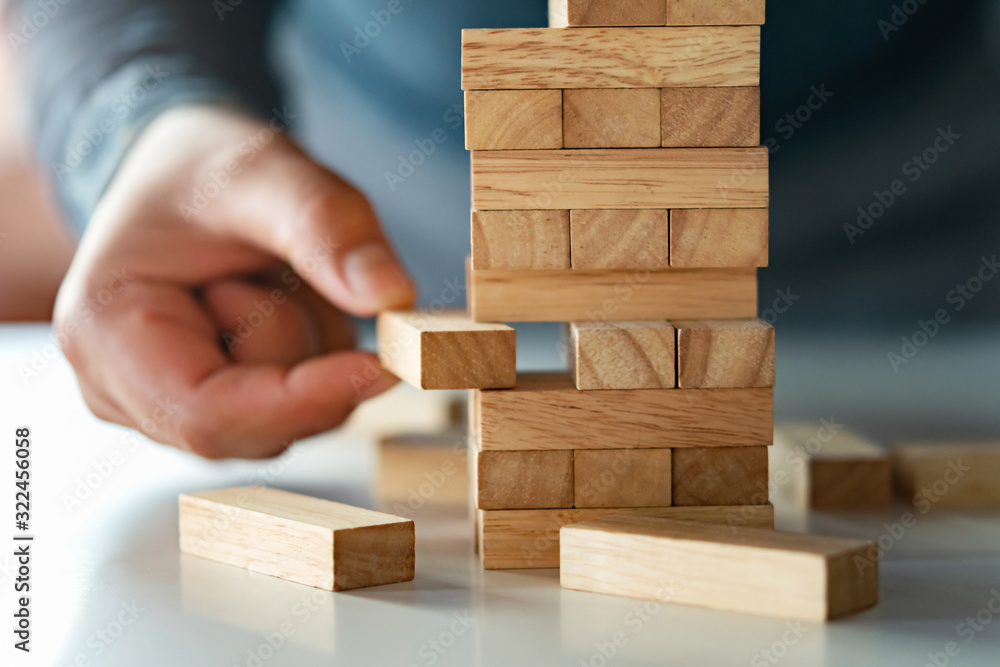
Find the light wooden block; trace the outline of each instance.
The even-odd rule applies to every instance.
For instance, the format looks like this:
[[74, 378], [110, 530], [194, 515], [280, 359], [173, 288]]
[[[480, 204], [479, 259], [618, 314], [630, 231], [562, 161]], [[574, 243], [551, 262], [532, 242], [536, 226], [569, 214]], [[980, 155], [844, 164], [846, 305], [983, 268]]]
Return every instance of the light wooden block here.
[[617, 26], [663, 26], [666, 22], [666, 9], [664, 0], [549, 0], [549, 26], [553, 28], [574, 27]]
[[633, 88], [629, 89], [570, 89], [563, 92], [563, 140], [565, 148], [636, 148], [657, 147], [661, 146], [661, 99], [660, 90], [655, 88]]
[[617, 209], [764, 208], [768, 206], [768, 152], [766, 147], [701, 149], [667, 148], [536, 151], [472, 151], [472, 206], [478, 210], [547, 209]]
[[670, 268], [669, 211], [652, 209], [640, 210], [575, 210], [570, 213], [571, 262], [574, 269], [585, 269], [654, 270]]
[[874, 607], [878, 598], [878, 567], [857, 568], [854, 559], [866, 558], [873, 545], [864, 541], [740, 527], [689, 524], [652, 517], [619, 516], [561, 528], [560, 580], [563, 588], [682, 604], [728, 611], [816, 621], [823, 621]]
[[668, 321], [661, 320], [642, 321], [617, 321], [607, 322], [593, 321], [570, 323], [569, 328], [571, 370], [576, 388], [580, 390], [632, 389], [661, 389], [672, 388], [676, 385], [675, 331]]
[[440, 433], [411, 433], [385, 437], [379, 440], [374, 497], [379, 504], [398, 513], [402, 513], [424, 507], [465, 506], [469, 496], [469, 477], [467, 457], [468, 441], [467, 427], [462, 426]]
[[758, 87], [721, 88], [662, 88], [661, 141], [664, 147], [749, 147], [760, 145], [760, 93]]
[[761, 320], [673, 320], [672, 323], [677, 330], [678, 387], [691, 388], [773, 387], [775, 381], [774, 328]]
[[580, 450], [574, 454], [574, 506], [580, 508], [666, 507], [672, 505], [671, 449], [623, 450]]
[[571, 268], [570, 241], [570, 211], [523, 210], [519, 211], [472, 211], [472, 269], [524, 270], [550, 270]]
[[516, 331], [507, 325], [475, 322], [465, 313], [454, 311], [440, 313], [387, 311], [379, 314], [377, 321], [377, 343], [379, 359], [383, 367], [407, 382], [422, 389], [506, 388], [514, 385], [516, 373]]
[[925, 512], [934, 507], [953, 508], [979, 508], [1000, 506], [1000, 443], [903, 443], [893, 447], [892, 454], [897, 482], [904, 497], [916, 507]]
[[462, 32], [462, 90], [562, 89], [757, 86], [759, 82], [760, 46], [760, 27], [604, 27], [567, 30], [546, 28], [522, 29], [467, 29]]
[[478, 91], [465, 91], [466, 150], [557, 149], [563, 147], [563, 102], [561, 90], [500, 90]]
[[574, 474], [573, 451], [480, 451], [474, 445], [471, 449], [473, 458], [473, 486], [476, 508], [484, 510], [515, 509], [549, 509], [574, 507]]
[[704, 26], [763, 25], [765, 21], [765, 0], [666, 0], [666, 25], [697, 25]]
[[411, 520], [330, 501], [263, 487], [243, 487], [179, 495], [180, 547], [182, 551], [257, 572], [332, 591], [338, 591], [413, 580], [414, 576], [415, 552], [414, 524]]
[[757, 284], [755, 271], [750, 269], [702, 270], [674, 270], [655, 272], [573, 270], [559, 271], [471, 271], [468, 279], [470, 308], [474, 320], [492, 322], [662, 319], [673, 318], [752, 318], [757, 313]]
[[774, 528], [774, 513], [772, 505], [757, 507], [675, 507], [653, 508], [582, 508], [559, 510], [509, 510], [477, 511], [478, 539], [481, 563], [485, 569], [559, 568], [559, 543], [560, 529], [566, 525], [618, 515], [652, 516], [730, 526], [753, 526], [763, 528]]
[[680, 506], [719, 505], [759, 505], [768, 502], [768, 447], [764, 446], [692, 448], [676, 448], [673, 458], [673, 504]]
[[678, 389], [658, 391], [634, 390], [578, 391], [567, 374], [523, 373], [518, 375], [516, 388], [504, 391], [481, 390], [475, 393], [480, 449], [485, 450], [617, 449], [770, 445], [773, 434], [773, 391], [769, 389], [687, 390]]
[[670, 211], [670, 265], [675, 268], [685, 268], [766, 267], [769, 261], [768, 209], [689, 209]]

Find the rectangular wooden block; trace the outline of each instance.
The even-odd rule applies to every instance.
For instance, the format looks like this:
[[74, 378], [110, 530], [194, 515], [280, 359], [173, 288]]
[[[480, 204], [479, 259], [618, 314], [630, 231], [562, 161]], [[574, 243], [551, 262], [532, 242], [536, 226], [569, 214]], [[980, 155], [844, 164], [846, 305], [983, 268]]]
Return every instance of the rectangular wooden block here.
[[571, 263], [574, 269], [649, 270], [669, 269], [670, 262], [669, 211], [654, 209], [627, 210], [575, 210], [570, 212]]
[[387, 509], [400, 513], [414, 510], [413, 505], [426, 506], [466, 506], [469, 496], [469, 468], [467, 460], [468, 440], [467, 427], [461, 426], [442, 433], [410, 433], [380, 438], [378, 449], [377, 473], [374, 492], [375, 500]]
[[414, 579], [415, 549], [414, 524], [410, 520], [347, 505], [264, 487], [243, 487], [179, 495], [180, 547], [184, 552], [330, 591], [337, 591], [407, 581]]
[[680, 448], [674, 450], [673, 463], [673, 504], [680, 506], [719, 505], [760, 505], [768, 502], [768, 446], [750, 446], [746, 447]]
[[652, 517], [620, 516], [568, 526], [561, 529], [560, 580], [564, 588], [747, 613], [819, 621], [835, 618], [875, 606], [878, 596], [878, 565], [859, 569], [854, 562], [855, 557], [866, 558], [872, 545], [865, 541], [790, 533], [754, 528], [689, 524]]
[[563, 147], [563, 103], [561, 90], [503, 90], [475, 91], [465, 91], [466, 150], [557, 149]]
[[784, 490], [800, 506], [813, 509], [830, 510], [864, 509], [886, 507], [892, 502], [892, 471], [888, 454], [883, 448], [870, 440], [833, 422], [824, 421], [819, 424], [785, 424], [775, 429], [774, 442], [771, 458], [774, 478], [777, 487]]
[[462, 30], [462, 90], [562, 89], [757, 86], [759, 82], [760, 27], [604, 27], [569, 30], [547, 28], [521, 29], [488, 29]]
[[761, 320], [673, 320], [672, 323], [677, 330], [678, 387], [691, 388], [773, 387], [775, 382], [774, 328]]
[[477, 508], [483, 510], [516, 509], [552, 509], [573, 507], [574, 498], [574, 459], [572, 450], [528, 451], [480, 451], [474, 444], [471, 448], [473, 459], [473, 489]]
[[559, 568], [560, 530], [563, 526], [622, 514], [629, 515], [666, 517], [680, 521], [689, 521], [723, 525], [752, 526], [773, 529], [774, 513], [771, 505], [756, 507], [674, 507], [652, 508], [581, 508], [561, 510], [511, 510], [477, 511], [481, 563], [485, 569]]
[[516, 373], [516, 331], [507, 325], [474, 322], [464, 313], [455, 311], [443, 313], [388, 311], [379, 314], [377, 321], [377, 344], [380, 363], [388, 370], [402, 379], [421, 389], [507, 388], [514, 385]]
[[769, 261], [768, 209], [688, 209], [670, 211], [670, 265], [675, 268], [709, 268], [766, 267]]
[[765, 0], [666, 0], [666, 25], [763, 25], [765, 21]]
[[570, 239], [570, 211], [523, 210], [519, 211], [472, 211], [472, 268], [477, 270], [484, 269], [511, 270], [550, 270], [571, 268]]
[[549, 26], [553, 28], [574, 27], [617, 26], [663, 26], [666, 22], [666, 8], [664, 0], [549, 0]]
[[578, 391], [567, 374], [523, 373], [518, 375], [516, 388], [504, 391], [477, 391], [474, 398], [479, 426], [479, 445], [482, 450], [622, 449], [770, 445], [773, 437], [773, 393], [772, 389], [668, 390], [656, 391], [638, 390]]
[[758, 87], [718, 88], [664, 88], [661, 92], [661, 145], [665, 147], [752, 147], [760, 144], [760, 95]]
[[615, 321], [607, 322], [593, 321], [569, 323], [571, 371], [575, 387], [580, 390], [631, 389], [667, 389], [676, 385], [675, 331], [668, 321], [660, 320], [638, 321]]
[[966, 508], [1000, 507], [1000, 443], [985, 443], [903, 443], [893, 447], [892, 454], [897, 482], [904, 497], [919, 509], [935, 507]]
[[469, 302], [473, 319], [486, 322], [613, 320], [687, 318], [752, 318], [757, 313], [757, 291], [756, 274], [753, 269], [675, 270], [651, 272], [573, 270], [560, 271], [471, 271], [469, 275]]
[[672, 505], [671, 449], [617, 449], [613, 450], [580, 450], [574, 454], [574, 506], [580, 508], [664, 507]]
[[668, 148], [567, 150], [551, 151], [472, 151], [472, 205], [476, 210], [548, 209], [611, 209], [764, 208], [768, 207], [768, 149], [761, 147], [700, 149]]
[[563, 139], [565, 148], [636, 148], [657, 147], [661, 146], [661, 99], [660, 90], [655, 88], [633, 88], [629, 89], [571, 89], [563, 91]]

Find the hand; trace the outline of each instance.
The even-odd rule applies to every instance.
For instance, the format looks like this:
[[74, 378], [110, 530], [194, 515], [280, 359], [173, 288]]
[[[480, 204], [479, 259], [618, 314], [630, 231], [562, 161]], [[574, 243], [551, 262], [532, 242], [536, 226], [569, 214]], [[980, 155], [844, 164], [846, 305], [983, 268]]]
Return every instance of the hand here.
[[127, 156], [95, 212], [60, 291], [55, 312], [56, 334], [77, 374], [82, 394], [91, 410], [102, 419], [141, 429], [148, 437], [209, 457], [268, 457], [280, 453], [292, 440], [338, 426], [358, 403], [389, 388], [396, 380], [380, 368], [374, 355], [354, 350], [353, 330], [346, 313], [367, 317], [383, 309], [411, 306], [415, 290], [380, 230], [371, 206], [357, 190], [311, 160], [283, 133], [260, 121], [209, 107], [186, 107], [164, 112], [145, 130]]

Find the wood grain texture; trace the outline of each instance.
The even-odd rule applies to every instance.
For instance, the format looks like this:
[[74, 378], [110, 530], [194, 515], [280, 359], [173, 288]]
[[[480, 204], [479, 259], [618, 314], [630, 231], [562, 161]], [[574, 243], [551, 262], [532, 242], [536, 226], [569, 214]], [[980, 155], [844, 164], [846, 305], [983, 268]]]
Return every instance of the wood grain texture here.
[[963, 443], [931, 442], [898, 443], [891, 449], [897, 483], [904, 498], [920, 510], [936, 507], [949, 508], [975, 508], [1000, 507], [1000, 442]]
[[410, 433], [384, 437], [379, 440], [374, 496], [379, 505], [399, 514], [414, 511], [414, 507], [466, 506], [469, 496], [469, 468], [467, 459], [468, 428], [463, 426], [439, 433]]
[[758, 319], [745, 320], [673, 320], [672, 323], [677, 330], [678, 387], [690, 388], [774, 387], [775, 378], [774, 343], [775, 339], [773, 327]]
[[757, 87], [721, 88], [664, 88], [661, 92], [661, 141], [663, 147], [752, 147], [760, 144], [760, 93]]
[[572, 450], [530, 451], [481, 451], [472, 445], [473, 467], [473, 490], [475, 494], [475, 507], [482, 510], [517, 509], [553, 509], [574, 507], [574, 471], [573, 454]]
[[489, 322], [612, 320], [690, 318], [749, 318], [757, 315], [757, 275], [753, 269], [677, 270], [651, 272], [573, 270], [562, 271], [471, 271], [469, 275], [469, 302], [473, 320]]
[[676, 385], [676, 345], [674, 328], [665, 320], [643, 320], [639, 321], [580, 322], [569, 324], [571, 371], [575, 387], [580, 390], [635, 389], [667, 389]]
[[574, 506], [580, 508], [664, 507], [672, 505], [671, 449], [619, 449], [615, 450], [581, 450], [574, 453]]
[[865, 558], [872, 545], [865, 541], [809, 535], [754, 528], [689, 524], [655, 517], [619, 516], [568, 526], [561, 529], [560, 579], [563, 588], [654, 600], [737, 612], [821, 621], [853, 613], [875, 606], [878, 598], [878, 566], [857, 569], [852, 561], [857, 557]]
[[571, 267], [570, 242], [570, 211], [523, 210], [519, 211], [472, 211], [472, 269], [511, 270], [567, 269]]
[[550, 28], [462, 30], [462, 90], [562, 89], [754, 86], [759, 85], [760, 27], [607, 27], [566, 30]]
[[479, 445], [482, 450], [621, 449], [770, 445], [773, 434], [773, 392], [769, 389], [689, 390], [630, 390], [578, 391], [568, 375], [541, 373], [520, 373], [514, 389], [502, 391], [483, 390], [474, 392], [479, 430]]
[[659, 147], [661, 143], [661, 99], [660, 90], [655, 88], [633, 88], [629, 89], [570, 89], [563, 92], [563, 144], [565, 148], [636, 148]]
[[771, 504], [758, 507], [679, 507], [645, 508], [582, 508], [559, 510], [501, 510], [477, 512], [481, 564], [487, 569], [559, 568], [560, 547], [559, 542], [560, 529], [566, 525], [618, 515], [666, 517], [684, 522], [688, 521], [712, 524], [774, 528], [774, 512]]
[[675, 450], [673, 460], [673, 484], [674, 504], [680, 506], [717, 505], [760, 505], [768, 502], [768, 448], [764, 446], [744, 447], [680, 448]]
[[666, 24], [675, 26], [688, 25], [708, 26], [713, 25], [727, 26], [738, 25], [763, 25], [765, 21], [765, 0], [666, 0]]
[[467, 150], [559, 149], [563, 147], [563, 113], [562, 90], [505, 90], [473, 91], [465, 91], [465, 138]]
[[663, 26], [666, 22], [666, 8], [664, 0], [549, 0], [549, 26], [553, 28], [611, 26]]
[[179, 499], [181, 551], [266, 574], [331, 591], [337, 591], [413, 580], [415, 558], [414, 524], [410, 520], [329, 501], [263, 487], [243, 487], [181, 495]]
[[768, 263], [769, 242], [767, 209], [690, 209], [670, 211], [670, 262], [672, 267], [685, 268], [766, 267]]
[[478, 210], [545, 209], [611, 209], [764, 208], [768, 207], [768, 152], [766, 147], [697, 149], [669, 148], [569, 150], [549, 151], [472, 151], [472, 206]]
[[670, 268], [669, 211], [655, 209], [635, 210], [575, 210], [570, 212], [571, 263], [574, 269], [584, 269], [657, 270]]
[[407, 382], [421, 389], [507, 388], [514, 385], [516, 374], [516, 332], [506, 325], [473, 322], [465, 313], [455, 311], [438, 313], [420, 312], [387, 311], [379, 314], [377, 321], [377, 343], [379, 359], [383, 367]]

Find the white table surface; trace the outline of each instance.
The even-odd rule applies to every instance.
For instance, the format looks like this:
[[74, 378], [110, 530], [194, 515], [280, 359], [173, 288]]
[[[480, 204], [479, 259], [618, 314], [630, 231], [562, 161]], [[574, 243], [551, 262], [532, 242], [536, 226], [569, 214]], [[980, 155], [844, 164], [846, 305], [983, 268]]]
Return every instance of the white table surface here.
[[[1000, 615], [989, 611], [989, 601], [1000, 611], [1000, 513], [930, 511], [897, 538], [884, 537], [906, 506], [868, 514], [803, 514], [776, 501], [779, 528], [878, 539], [889, 546], [881, 566], [880, 604], [873, 610], [828, 624], [800, 623], [560, 590], [556, 570], [482, 572], [472, 555], [468, 525], [461, 513], [417, 513], [417, 578], [411, 583], [333, 594], [181, 554], [177, 545], [177, 496], [180, 492], [264, 481], [278, 487], [370, 507], [374, 452], [371, 437], [332, 433], [299, 444], [274, 463], [206, 462], [152, 443], [131, 444], [130, 432], [95, 420], [84, 408], [67, 364], [61, 358], [46, 362], [37, 377], [22, 380], [17, 373], [49, 339], [43, 326], [4, 326], [0, 328], [0, 426], [10, 442], [15, 425], [30, 425], [33, 436], [33, 651], [28, 657], [11, 649], [13, 547], [0, 547], [0, 608], [5, 619], [2, 665], [352, 666], [433, 665], [908, 665], [942, 664], [1000, 666]], [[994, 336], [956, 331], [925, 349], [901, 375], [892, 373], [884, 359], [893, 337], [861, 341], [838, 335], [819, 341], [780, 336], [777, 415], [804, 418], [832, 416], [886, 436], [1000, 433], [997, 392], [1000, 364]], [[65, 498], [117, 450], [121, 461], [79, 506], [67, 507]], [[13, 517], [12, 446], [0, 465], [9, 488], [0, 491], [0, 517]], [[528, 364], [545, 359], [546, 343], [521, 351]], [[975, 631], [959, 624], [977, 614], [990, 621]], [[604, 656], [616, 635], [620, 645], [609, 659]], [[0, 541], [9, 541], [14, 530], [0, 530]]]

